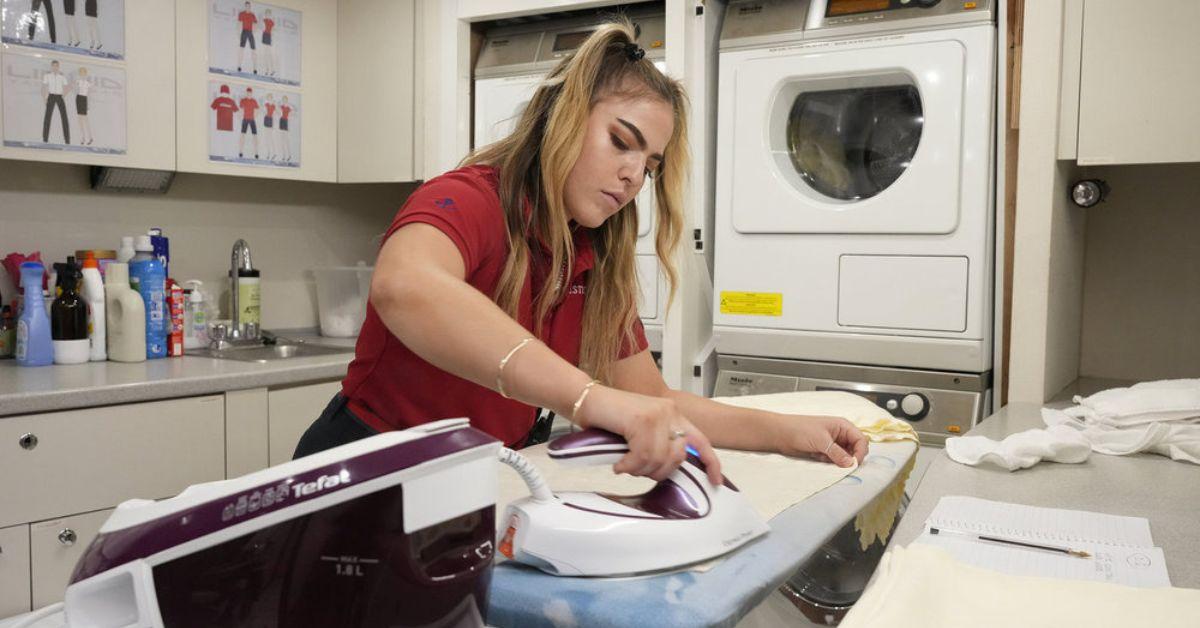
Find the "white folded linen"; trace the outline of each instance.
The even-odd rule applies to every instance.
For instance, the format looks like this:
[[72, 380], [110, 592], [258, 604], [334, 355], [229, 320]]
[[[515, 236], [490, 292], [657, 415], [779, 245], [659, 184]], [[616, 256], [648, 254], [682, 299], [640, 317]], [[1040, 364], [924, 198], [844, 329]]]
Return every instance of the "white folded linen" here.
[[1177, 379], [1142, 382], [1127, 388], [1115, 388], [1102, 391], [1087, 397], [1076, 396], [1072, 399], [1078, 406], [1065, 410], [1067, 414], [1086, 421], [1119, 427], [1166, 421], [1172, 421], [1189, 419], [1200, 420], [1200, 379]]
[[945, 451], [951, 459], [962, 464], [974, 466], [984, 463], [989, 463], [1011, 471], [1030, 467], [1043, 460], [1064, 463], [1077, 463], [1085, 461], [1089, 456], [1091, 448], [1089, 441], [1077, 431], [1068, 426], [1059, 425], [1044, 429], [1032, 429], [1010, 435], [1001, 441], [979, 436], [952, 437], [946, 440]]

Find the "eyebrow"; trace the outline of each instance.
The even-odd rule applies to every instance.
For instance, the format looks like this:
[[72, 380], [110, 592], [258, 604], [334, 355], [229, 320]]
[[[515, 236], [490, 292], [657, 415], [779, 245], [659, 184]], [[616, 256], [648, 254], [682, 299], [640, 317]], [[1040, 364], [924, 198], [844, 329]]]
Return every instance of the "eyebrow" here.
[[[618, 122], [625, 126], [634, 136], [640, 148], [645, 150], [647, 146], [644, 136], [638, 127], [632, 123], [621, 118], [617, 118]], [[663, 156], [659, 153], [655, 153], [649, 156], [659, 162], [663, 161]]]

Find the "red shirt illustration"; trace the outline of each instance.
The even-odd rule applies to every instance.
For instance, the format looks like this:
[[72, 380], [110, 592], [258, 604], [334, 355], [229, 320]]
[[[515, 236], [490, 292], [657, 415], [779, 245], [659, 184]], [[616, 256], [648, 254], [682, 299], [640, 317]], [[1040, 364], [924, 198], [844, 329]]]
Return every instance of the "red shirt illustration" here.
[[258, 102], [252, 97], [243, 97], [239, 102], [242, 111], [243, 119], [253, 119], [256, 110], [259, 106]]
[[268, 102], [264, 105], [266, 110], [266, 117], [273, 117], [275, 109], [276, 109], [276, 105]]
[[243, 31], [252, 31], [254, 25], [258, 20], [253, 12], [243, 10], [238, 15], [238, 19], [242, 24]]
[[281, 115], [281, 119], [286, 120], [288, 119], [288, 116], [292, 108], [286, 105], [280, 105]]
[[233, 99], [229, 97], [227, 92], [224, 92], [212, 101], [211, 106], [217, 113], [217, 117], [216, 126], [218, 130], [229, 131], [233, 131], [233, 114], [239, 108]]
[[269, 18], [265, 18], [263, 24], [264, 24], [263, 33], [269, 35], [272, 33], [273, 26], [275, 25], [275, 21]]

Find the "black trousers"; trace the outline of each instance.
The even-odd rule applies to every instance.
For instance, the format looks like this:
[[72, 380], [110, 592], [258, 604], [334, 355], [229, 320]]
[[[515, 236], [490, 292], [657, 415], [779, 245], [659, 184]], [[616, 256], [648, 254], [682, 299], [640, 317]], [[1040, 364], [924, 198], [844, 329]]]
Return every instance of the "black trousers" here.
[[[32, 0], [30, 13], [35, 13], [41, 8], [45, 15], [48, 25], [50, 39], [51, 43], [56, 43], [56, 30], [53, 9], [51, 0]], [[31, 20], [28, 29], [28, 39], [33, 40], [36, 29], [37, 21]]]
[[49, 94], [47, 97], [43, 125], [43, 142], [48, 142], [53, 109], [57, 106], [60, 116], [65, 144], [70, 144], [70, 136], [65, 103], [62, 95], [56, 94]]
[[335, 395], [321, 414], [303, 434], [294, 453], [293, 460], [375, 435], [377, 432], [365, 424], [346, 407], [347, 401], [340, 393]]

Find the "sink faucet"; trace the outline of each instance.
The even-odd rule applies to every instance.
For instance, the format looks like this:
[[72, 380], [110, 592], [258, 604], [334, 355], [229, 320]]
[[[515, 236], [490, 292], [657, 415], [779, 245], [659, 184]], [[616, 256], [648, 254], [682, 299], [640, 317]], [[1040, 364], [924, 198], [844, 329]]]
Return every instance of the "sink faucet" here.
[[239, 239], [234, 243], [231, 255], [230, 283], [231, 297], [231, 328], [227, 333], [227, 338], [232, 341], [245, 340], [257, 340], [258, 336], [257, 329], [243, 329], [243, 324], [240, 319], [239, 288], [238, 283], [239, 271], [253, 269], [250, 250], [248, 245], [243, 239]]

